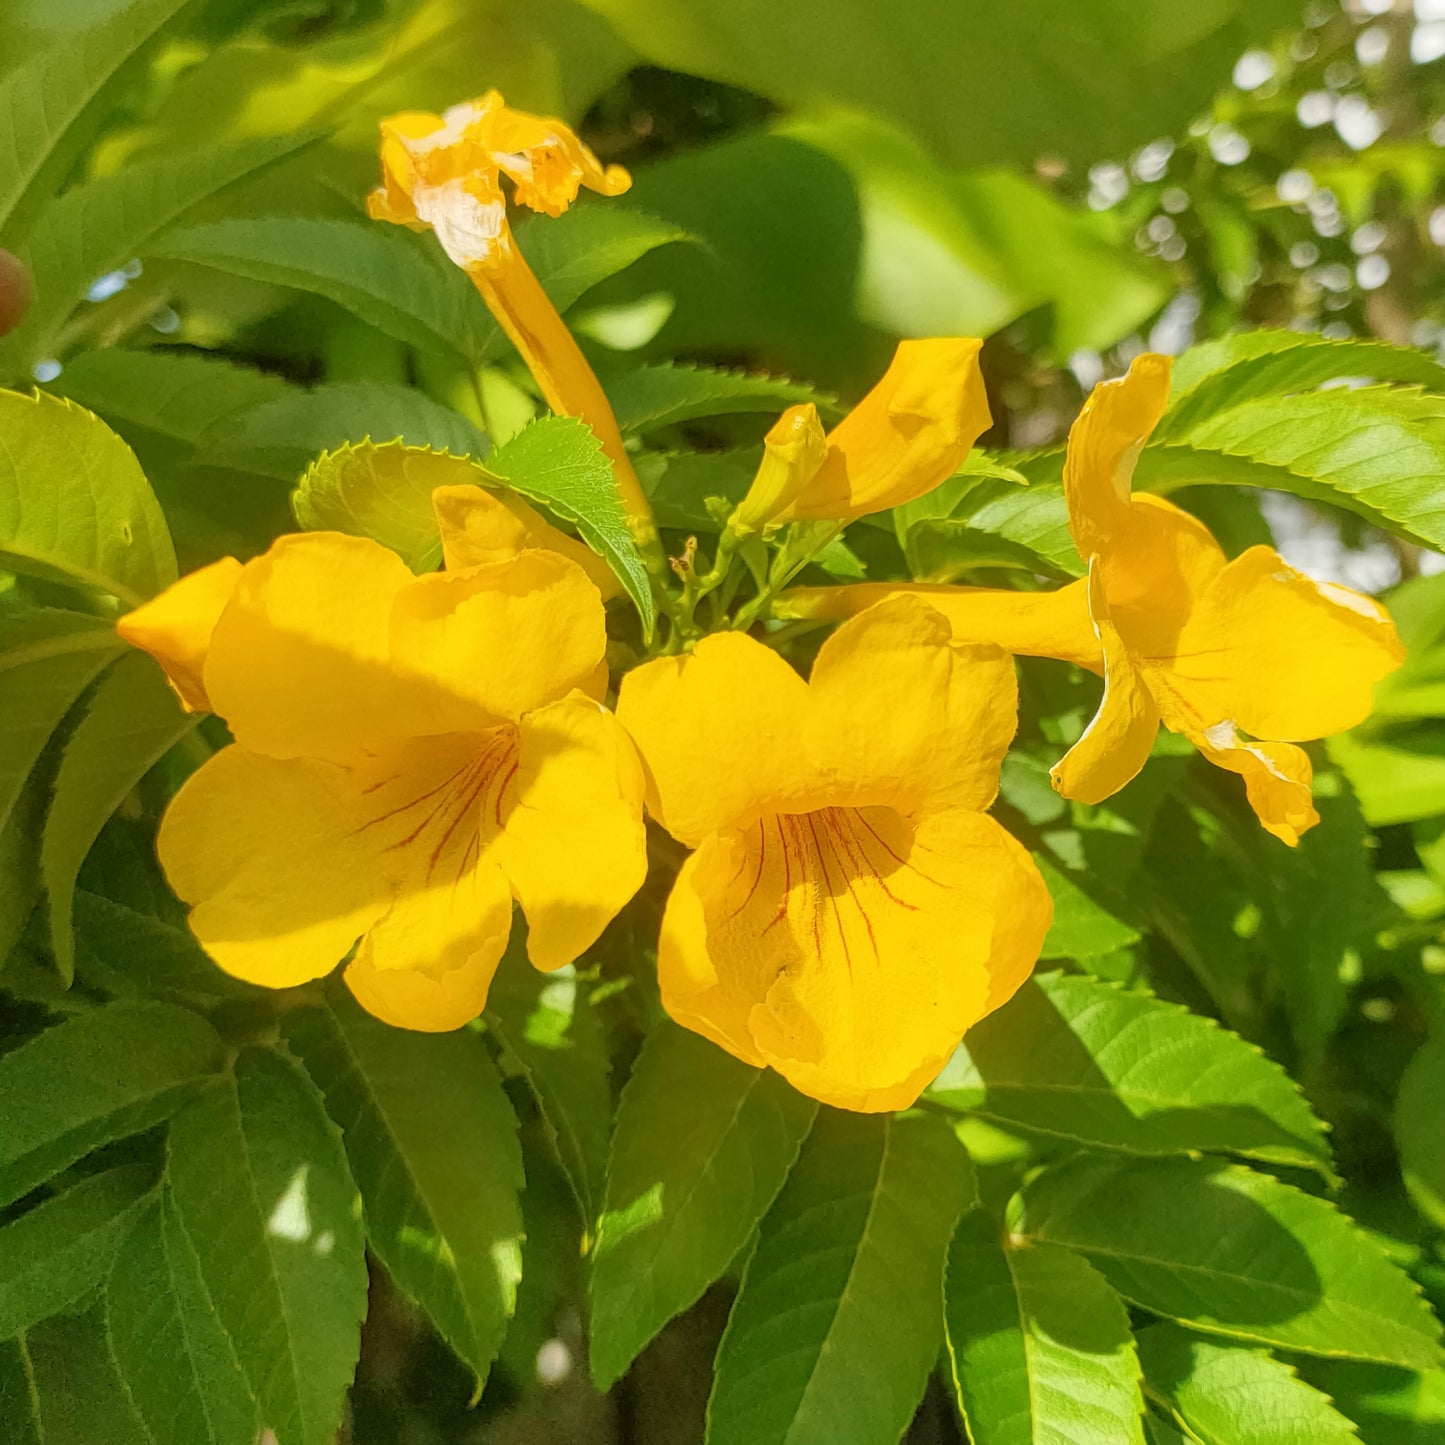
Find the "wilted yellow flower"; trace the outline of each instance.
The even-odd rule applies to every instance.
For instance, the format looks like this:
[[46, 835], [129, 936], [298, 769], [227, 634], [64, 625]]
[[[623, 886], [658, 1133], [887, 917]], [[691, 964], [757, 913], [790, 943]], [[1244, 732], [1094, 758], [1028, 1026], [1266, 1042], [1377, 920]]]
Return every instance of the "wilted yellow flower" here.
[[[387, 1023], [424, 1030], [455, 1029], [480, 1013], [510, 932], [514, 897], [528, 916], [528, 954], [537, 968], [553, 969], [574, 960], [634, 893], [645, 873], [641, 769], [629, 739], [600, 701], [606, 685], [604, 614], [598, 590], [578, 565], [553, 551], [527, 549], [505, 558], [416, 578], [396, 554], [368, 540], [330, 532], [281, 537], [260, 559], [212, 570], [206, 586], [189, 577], [120, 623], [119, 630], [227, 721], [235, 740], [188, 779], [165, 814], [158, 843], [162, 864], [204, 949], [228, 973], [257, 984], [283, 988], [325, 975], [356, 946], [345, 980], [365, 1007]], [[228, 573], [230, 594], [216, 606]]]
[[981, 342], [977, 339], [937, 338], [902, 341], [885, 376], [826, 438], [812, 404], [791, 407], [767, 436], [764, 460], [748, 494], [733, 515], [732, 525], [740, 534], [791, 521], [848, 520], [915, 500], [952, 476], [991, 421], [978, 359]]
[[439, 114], [404, 112], [381, 122], [383, 183], [367, 197], [371, 217], [434, 232], [448, 257], [465, 271], [530, 368], [551, 410], [560, 415], [580, 418], [590, 426], [613, 465], [625, 507], [641, 542], [656, 538], [650, 506], [637, 479], [606, 396], [576, 342], [517, 247], [509, 224], [501, 177], [509, 179], [516, 204], [559, 217], [584, 187], [610, 197], [623, 193], [632, 183], [623, 167], [603, 165], [564, 123], [510, 109], [496, 90]]
[[1010, 997], [1032, 968], [1051, 917], [1050, 897], [1027, 852], [986, 813], [996, 793], [1000, 764], [1016, 727], [1016, 686], [1011, 661], [999, 648], [955, 644], [945, 618], [919, 600], [900, 597], [840, 627], [821, 649], [807, 683], [765, 645], [738, 632], [705, 637], [690, 656], [651, 661], [624, 678], [617, 712], [644, 755], [650, 811], [693, 852], [679, 874], [663, 919], [658, 964], [663, 1004], [674, 1019], [755, 1066], [772, 1066], [805, 1093], [839, 1107], [872, 1112], [907, 1107], [942, 1066], [966, 1029]]
[[[1064, 475], [1071, 533], [1090, 570], [1087, 578], [1051, 594], [959, 588], [914, 588], [949, 617], [956, 639], [988, 638], [1015, 652], [1066, 658], [1103, 673], [1106, 687], [1098, 714], [1052, 774], [1055, 787], [1067, 797], [1097, 803], [1123, 787], [1144, 765], [1161, 722], [1193, 743], [1211, 762], [1243, 776], [1249, 801], [1265, 829], [1292, 846], [1319, 819], [1310, 797], [1311, 765], [1297, 744], [1348, 729], [1369, 716], [1373, 685], [1400, 664], [1404, 654], [1389, 615], [1374, 599], [1339, 585], [1314, 582], [1266, 546], [1253, 546], [1230, 562], [1204, 524], [1162, 498], [1130, 491], [1135, 462], [1168, 402], [1170, 359], [1148, 353], [1136, 360], [1125, 378], [1097, 386], [1070, 432]], [[785, 604], [789, 616], [847, 616], [901, 590], [886, 583], [857, 588], [799, 589]]]

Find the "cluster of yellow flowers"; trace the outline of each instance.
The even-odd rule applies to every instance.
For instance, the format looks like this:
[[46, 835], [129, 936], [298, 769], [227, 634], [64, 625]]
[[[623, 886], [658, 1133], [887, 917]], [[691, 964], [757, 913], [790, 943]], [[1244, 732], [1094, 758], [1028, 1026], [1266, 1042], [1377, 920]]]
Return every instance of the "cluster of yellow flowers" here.
[[[1148, 354], [1092, 395], [1069, 436], [1064, 485], [1072, 529], [1088, 578], [1049, 593], [884, 583], [794, 590], [773, 600], [772, 616], [839, 621], [805, 680], [775, 651], [737, 626], [628, 671], [610, 711], [605, 604], [618, 587], [602, 561], [516, 498], [462, 486], [434, 494], [445, 569], [419, 577], [381, 544], [332, 532], [286, 536], [246, 565], [229, 558], [194, 573], [120, 622], [121, 635], [159, 659], [186, 707], [218, 713], [235, 738], [185, 783], [161, 824], [160, 858], [204, 948], [230, 974], [274, 988], [303, 984], [347, 962], [344, 979], [367, 1010], [398, 1027], [453, 1030], [480, 1014], [520, 903], [531, 962], [547, 971], [578, 959], [644, 882], [646, 812], [692, 851], [671, 890], [657, 950], [662, 1001], [675, 1020], [825, 1102], [859, 1111], [905, 1108], [938, 1071], [967, 1029], [1010, 996], [1032, 969], [1051, 919], [1050, 897], [1027, 851], [988, 815], [1018, 716], [1013, 653], [1065, 658], [1104, 676], [1100, 711], [1052, 774], [1061, 795], [1094, 803], [1116, 792], [1142, 768], [1161, 722], [1242, 778], [1262, 825], [1292, 846], [1315, 821], [1304, 742], [1351, 726], [1369, 713], [1372, 686], [1402, 659], [1391, 620], [1369, 597], [1307, 578], [1262, 546], [1229, 561], [1200, 522], [1159, 497], [1130, 495], [1133, 465], [1168, 400], [1169, 361]], [[531, 367], [552, 410], [587, 421], [611, 460], [640, 548], [661, 558], [656, 527], [600, 385], [511, 238], [501, 175], [518, 202], [557, 216], [584, 185], [608, 195], [627, 189], [626, 173], [602, 166], [562, 124], [510, 111], [494, 93], [444, 115], [403, 114], [383, 124], [384, 185], [370, 198], [373, 216], [435, 231], [448, 255], [470, 274]], [[753, 488], [731, 517], [722, 545], [787, 522], [842, 521], [915, 499], [953, 475], [989, 421], [974, 339], [904, 341], [882, 382], [828, 435], [811, 406], [791, 408], [771, 431]]]

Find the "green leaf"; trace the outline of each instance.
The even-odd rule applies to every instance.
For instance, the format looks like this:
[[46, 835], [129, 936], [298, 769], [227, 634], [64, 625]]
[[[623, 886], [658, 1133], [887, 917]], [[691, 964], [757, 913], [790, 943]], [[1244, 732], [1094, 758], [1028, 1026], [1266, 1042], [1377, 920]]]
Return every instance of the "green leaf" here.
[[559, 219], [538, 216], [516, 227], [517, 243], [558, 311], [565, 312], [593, 287], [626, 269], [647, 254], [663, 246], [690, 240], [689, 233], [677, 224], [615, 202], [576, 205]]
[[306, 1010], [290, 1015], [285, 1032], [325, 1094], [328, 1111], [344, 1131], [347, 1154], [364, 1202], [368, 1240], [400, 1289], [420, 1304], [482, 1385], [514, 1309], [521, 1259], [522, 1219], [518, 1196], [524, 1182], [516, 1119], [481, 1037], [469, 1030], [433, 1036], [396, 1029], [372, 1019], [355, 1002], [339, 997], [331, 1010]]
[[280, 1445], [332, 1445], [356, 1362], [367, 1287], [359, 1202], [340, 1139], [312, 1082], [293, 1064], [274, 1052], [252, 1048], [240, 1054], [234, 1073], [177, 1113], [169, 1129], [168, 1174], [177, 1216], [196, 1254], [202, 1280], [260, 1406], [261, 1423], [274, 1431]]
[[913, 1415], [942, 1342], [941, 1290], [948, 1242], [961, 1211], [977, 1198], [969, 1159], [940, 1119], [923, 1115], [866, 1116], [824, 1109], [783, 1191], [765, 1218], [719, 1349], [708, 1415], [708, 1445], [870, 1445], [899, 1438]]
[[21, 254], [32, 270], [36, 299], [21, 325], [0, 342], [0, 373], [28, 375], [34, 362], [53, 353], [61, 326], [95, 279], [133, 259], [155, 235], [225, 188], [260, 171], [312, 142], [308, 134], [215, 144], [135, 162], [112, 173], [75, 186], [46, 211]]
[[258, 1432], [257, 1404], [246, 1381], [231, 1340], [218, 1319], [195, 1252], [167, 1196], [145, 1213], [117, 1259], [106, 1289], [106, 1322], [116, 1367], [129, 1399], [154, 1445], [255, 1445]]
[[1395, 1133], [1404, 1183], [1421, 1211], [1437, 1225], [1445, 1229], [1445, 1032], [1438, 1027], [1429, 1040], [1415, 1053], [1401, 1080], [1395, 1110]]
[[52, 389], [125, 429], [137, 428], [193, 447], [207, 430], [228, 416], [288, 393], [288, 384], [281, 378], [204, 354], [155, 348], [131, 350], [110, 348], [72, 356]]
[[1310, 389], [1341, 379], [1413, 383], [1445, 393], [1445, 367], [1426, 352], [1394, 346], [1377, 340], [1355, 338], [1336, 340], [1297, 331], [1262, 329], [1216, 337], [1192, 347], [1174, 361], [1170, 403], [1162, 428], [1169, 431], [1188, 417], [1199, 417], [1244, 399]]
[[973, 1210], [963, 1218], [949, 1250], [945, 1298], [948, 1353], [954, 1390], [973, 1445], [1073, 1445], [1081, 1441], [1142, 1445], [1139, 1367], [1126, 1308], [1104, 1278], [1082, 1258], [1052, 1246], [1016, 1246], [1001, 1237], [997, 1224], [982, 1210]]
[[317, 455], [367, 440], [400, 442], [463, 456], [485, 456], [488, 444], [483, 434], [465, 417], [413, 388], [379, 383], [345, 383], [319, 386], [309, 391], [296, 389], [224, 418], [204, 433], [199, 443], [209, 462], [293, 483]]
[[1053, 973], [1031, 980], [1003, 1007], [969, 1030], [966, 1040], [929, 1090], [930, 1097], [998, 1124], [1093, 1147], [1151, 1156], [1216, 1151], [1330, 1172], [1330, 1157], [1323, 1130], [1288, 1074], [1253, 1045], [1188, 1009], [1084, 976]]
[[389, 336], [424, 351], [469, 356], [477, 352], [479, 340], [495, 329], [484, 303], [459, 268], [434, 261], [422, 241], [397, 227], [325, 217], [268, 216], [225, 219], [169, 231], [146, 250], [148, 254], [195, 263], [253, 280], [294, 288], [325, 297]]
[[169, 1115], [190, 1087], [222, 1066], [221, 1039], [205, 1020], [192, 1011], [157, 1002], [117, 1002], [84, 1010], [0, 1056], [0, 1115], [6, 1122], [0, 1138], [0, 1204], [7, 1204], [102, 1144], [143, 1130]]
[[155, 661], [142, 653], [128, 653], [113, 666], [90, 695], [80, 719], [68, 741], [57, 773], [41, 846], [42, 873], [49, 902], [51, 945], [60, 975], [68, 984], [74, 973], [73, 899], [78, 872], [102, 827], [134, 787], [171, 747], [200, 723], [199, 715], [184, 713]]
[[51, 737], [86, 689], [123, 647], [112, 629], [95, 618], [55, 608], [0, 621], [0, 823], [16, 816], [27, 782]]
[[1445, 400], [1414, 391], [1379, 387], [1262, 397], [1229, 407], [1173, 432], [1169, 444], [1146, 447], [1135, 473], [1135, 488], [1166, 493], [1184, 486], [1208, 483], [1268, 487], [1344, 507], [1380, 527], [1436, 548], [1445, 544]]
[[609, 562], [641, 614], [645, 628], [650, 631], [656, 615], [646, 569], [629, 527], [613, 469], [591, 429], [579, 420], [548, 415], [533, 422], [508, 443], [490, 453], [485, 470], [523, 496], [544, 506], [576, 526], [585, 541]]
[[1189, 1160], [1121, 1163], [1083, 1158], [1046, 1170], [1029, 1184], [1022, 1199], [1023, 1230], [1028, 1237], [1066, 1245], [1091, 1259], [1125, 1298], [1145, 1309], [1201, 1330], [1301, 1352], [1428, 1368], [1440, 1362], [1439, 1327], [1414, 1286], [1355, 1225], [1326, 1202], [1249, 1169]]
[[13, 222], [19, 211], [29, 212], [46, 200], [77, 157], [83, 141], [81, 121], [109, 82], [151, 43], [187, 0], [152, 0], [128, 5], [105, 23], [88, 25], [67, 41], [42, 48], [0, 80], [0, 113], [8, 118], [0, 147], [0, 235], [12, 249], [18, 238]]
[[418, 573], [435, 568], [441, 560], [441, 543], [430, 497], [435, 487], [485, 484], [489, 474], [469, 459], [400, 443], [364, 442], [324, 453], [308, 467], [291, 499], [299, 525], [309, 530], [333, 530], [370, 537], [397, 552]]
[[1168, 1400], [1178, 1419], [1202, 1445], [1345, 1445], [1354, 1445], [1358, 1438], [1354, 1424], [1334, 1409], [1328, 1397], [1299, 1379], [1293, 1368], [1262, 1351], [1219, 1345], [1171, 1325], [1151, 1325], [1138, 1335], [1138, 1349], [1150, 1387]]
[[17, 1334], [71, 1305], [104, 1280], [121, 1245], [154, 1185], [149, 1171], [129, 1165], [91, 1176], [35, 1206], [0, 1229], [0, 1340]]
[[585, 1226], [591, 1230], [601, 1207], [612, 1116], [609, 1051], [602, 1021], [572, 966], [544, 975], [510, 951], [492, 984], [484, 1017], [487, 1028], [502, 1048], [504, 1064], [519, 1071], [534, 1095], [542, 1120], [580, 1209]]
[[24, 1336], [0, 1342], [0, 1417], [10, 1433], [8, 1445], [45, 1445], [32, 1364]]
[[107, 591], [133, 607], [176, 580], [177, 563], [165, 519], [132, 451], [94, 415], [62, 399], [0, 390], [0, 565], [79, 586]]
[[[1062, 580], [1082, 576], [1085, 570], [1068, 529], [1068, 513], [1060, 483], [1031, 478], [1029, 486], [1021, 487], [1009, 480], [962, 478], [967, 483], [948, 518], [921, 519], [906, 533], [905, 544], [911, 543], [912, 531], [921, 525], [935, 553], [947, 544], [949, 557], [962, 546], [962, 566], [984, 565], [990, 543], [1005, 565], [1022, 566]], [[935, 572], [949, 570], [942, 559], [932, 556], [920, 560]]]
[[666, 1322], [695, 1302], [735, 1259], [780, 1191], [816, 1112], [817, 1104], [794, 1091], [778, 1074], [746, 1065], [699, 1036], [668, 1022], [649, 1034], [622, 1095], [608, 1166], [606, 1194], [592, 1260], [590, 1350], [592, 1373], [600, 1388], [609, 1388]]
[[692, 365], [665, 363], [635, 368], [618, 374], [606, 384], [608, 397], [621, 430], [643, 434], [692, 419], [742, 412], [776, 414], [789, 405], [812, 402], [823, 412], [837, 411], [834, 402], [808, 385], [785, 378]]
[[1415, 1372], [1350, 1362], [1305, 1360], [1302, 1367], [1309, 1381], [1327, 1392], [1345, 1413], [1360, 1426], [1366, 1445], [1438, 1445], [1445, 1436], [1445, 1371]]
[[1043, 958], [1069, 958], [1085, 961], [1118, 952], [1139, 941], [1140, 933], [1136, 928], [1097, 901], [1043, 852], [1034, 851], [1034, 861], [1047, 885], [1054, 905], [1053, 918], [1041, 952]]
[[41, 1323], [26, 1336], [24, 1343], [30, 1362], [39, 1404], [43, 1445], [155, 1445], [135, 1413], [118, 1374], [101, 1301], [79, 1315], [61, 1315]]
[[[1055, 5], [1035, 0], [977, 10], [934, 0], [883, 13], [869, 0], [706, 0], [676, 8], [665, 0], [588, 0], [638, 52], [659, 65], [735, 85], [803, 110], [839, 104], [895, 120], [952, 163], [975, 166], [1030, 164], [1043, 153], [1082, 163], [1125, 155], [1158, 135], [1177, 133], [1206, 105], [1250, 40], [1269, 40], [1277, 28], [1298, 23], [1298, 12], [1289, 4], [1212, 3], [1205, 12], [1159, 11], [1143, 20], [1128, 0], [1084, 0], [1062, 25]], [[968, 104], [958, 104], [959, 76], [968, 76]]]

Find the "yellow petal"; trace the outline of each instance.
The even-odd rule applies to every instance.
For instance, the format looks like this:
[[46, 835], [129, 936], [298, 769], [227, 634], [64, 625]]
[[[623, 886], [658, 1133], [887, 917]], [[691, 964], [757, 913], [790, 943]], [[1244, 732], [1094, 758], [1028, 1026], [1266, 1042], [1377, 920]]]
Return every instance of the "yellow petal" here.
[[746, 535], [761, 529], [777, 520], [805, 492], [825, 458], [827, 442], [816, 408], [811, 402], [788, 408], [767, 434], [764, 441], [764, 456], [748, 492], [733, 514], [730, 523], [737, 534]]
[[1378, 602], [1350, 589], [1316, 582], [1292, 568], [1273, 549], [1253, 546], [1220, 571], [1179, 633], [1176, 654], [1156, 663], [1163, 676], [1161, 694], [1176, 699], [1172, 711], [1166, 702], [1166, 720], [1178, 730], [1202, 732], [1226, 720], [1254, 737], [1292, 741], [1320, 738], [1353, 727], [1370, 714], [1374, 685], [1399, 666], [1405, 656], [1392, 621]]
[[433, 490], [432, 503], [439, 527], [446, 570], [459, 571], [480, 564], [507, 560], [527, 548], [557, 552], [582, 568], [605, 601], [620, 594], [620, 584], [609, 566], [584, 543], [553, 526], [537, 511], [513, 492], [491, 493], [476, 485], [443, 486]]
[[854, 806], [884, 804], [909, 812], [921, 807], [987, 809], [997, 792], [1000, 764], [1017, 727], [1017, 684], [1012, 660], [998, 647], [955, 644], [947, 619], [924, 598], [898, 595], [849, 620], [821, 645], [809, 682], [807, 745], [809, 756], [832, 802]]
[[1063, 481], [1070, 518], [1070, 529], [1082, 557], [1106, 552], [1113, 536], [1129, 524], [1132, 473], [1147, 438], [1156, 427], [1168, 401], [1171, 362], [1167, 356], [1146, 353], [1135, 359], [1125, 377], [1096, 385], [1072, 427], [1068, 439]]
[[690, 656], [654, 659], [624, 676], [616, 713], [641, 752], [646, 772], [648, 808], [675, 837], [692, 847], [717, 829], [750, 824], [763, 814], [805, 797], [811, 784], [805, 749], [803, 717], [808, 706], [808, 685], [774, 651], [741, 633], [722, 633], [703, 638]]
[[[460, 731], [518, 717], [591, 681], [606, 650], [605, 617], [598, 591], [581, 569], [555, 552], [530, 550], [505, 561], [482, 564], [462, 572], [437, 573], [411, 580], [396, 596], [390, 628], [391, 656], [400, 675], [431, 685], [426, 697], [426, 732]], [[420, 710], [414, 700], [409, 712]]]
[[1306, 752], [1290, 743], [1248, 742], [1238, 738], [1231, 726], [1222, 725], [1206, 734], [1190, 735], [1190, 740], [1213, 764], [1244, 776], [1247, 799], [1265, 830], [1292, 847], [1297, 845], [1301, 835], [1320, 821], [1311, 799], [1312, 768]]
[[926, 494], [954, 473], [991, 420], [977, 357], [982, 343], [976, 339], [938, 338], [902, 341], [885, 376], [827, 437], [827, 449], [819, 470], [774, 521], [845, 520], [896, 506]]
[[745, 830], [710, 840], [681, 872], [669, 903], [659, 950], [659, 979], [664, 1005], [678, 1022], [706, 1035], [750, 1062], [768, 1062], [804, 1092], [839, 1107], [871, 1112], [907, 1107], [948, 1058], [964, 1031], [1017, 988], [1037, 957], [1052, 912], [1047, 892], [1026, 852], [990, 819], [963, 810], [934, 815], [913, 826], [892, 810], [830, 808], [807, 814], [767, 817]]
[[183, 577], [161, 594], [122, 617], [116, 624], [117, 633], [128, 643], [149, 653], [161, 666], [186, 712], [212, 711], [204, 680], [204, 666], [217, 620], [230, 600], [242, 571], [240, 562], [229, 556]]
[[920, 597], [948, 619], [955, 643], [993, 643], [1011, 654], [1057, 658], [1100, 672], [1103, 666], [1101, 648], [1088, 610], [1086, 581], [1082, 580], [1052, 591], [1034, 592], [915, 583], [870, 583], [797, 588], [784, 593], [774, 610], [777, 617], [793, 619], [840, 620], [856, 615], [879, 602], [901, 595]]
[[[508, 936], [506, 930], [456, 967], [439, 973], [413, 969], [378, 969], [360, 957], [347, 966], [342, 977], [360, 1004], [372, 1015], [391, 1026], [426, 1032], [447, 1032], [461, 1027], [481, 1015]], [[510, 926], [510, 904], [503, 887], [497, 897], [508, 902], [506, 921]]]
[[163, 818], [158, 837], [158, 855], [173, 890], [192, 907], [190, 926], [205, 950], [228, 974], [269, 987], [289, 987], [327, 974], [390, 903], [389, 890], [367, 842], [357, 832], [358, 819], [339, 770], [298, 760], [281, 761], [232, 745], [208, 760], [181, 788]]
[[238, 743], [277, 758], [304, 757], [349, 761], [397, 744], [406, 732], [400, 721], [404, 698], [388, 655], [390, 618], [396, 597], [414, 578], [397, 554], [369, 540], [332, 533], [310, 533], [280, 538], [265, 555], [246, 564], [213, 633], [205, 670], [206, 690], [215, 711], [225, 718]]
[[528, 920], [528, 954], [534, 966], [549, 971], [571, 962], [590, 946], [641, 885], [647, 870], [641, 766], [631, 742], [615, 717], [591, 699], [577, 693], [525, 715], [520, 725], [514, 795], [495, 854]]
[[563, 122], [502, 106], [493, 116], [490, 142], [501, 166], [512, 179], [517, 203], [554, 217], [560, 216], [576, 197], [581, 186], [608, 197], [624, 193], [632, 185], [629, 173], [619, 165], [602, 166], [593, 152]]
[[512, 899], [496, 856], [504, 817], [512, 805], [519, 747], [518, 729], [508, 724], [482, 735], [464, 734], [415, 740], [391, 756], [378, 759], [351, 775], [358, 808], [367, 814], [356, 835], [372, 849], [388, 880], [388, 908], [366, 933], [347, 972], [347, 983], [368, 1010], [398, 1026], [429, 1030], [457, 1028], [480, 1013], [490, 979], [505, 948], [511, 925]]
[[1087, 582], [1091, 612], [1104, 659], [1104, 690], [1099, 710], [1078, 741], [1051, 771], [1052, 786], [1065, 797], [1094, 805], [1113, 795], [1139, 773], [1148, 757], [1159, 728], [1160, 712], [1114, 625], [1103, 590], [1100, 565], [1095, 558]]

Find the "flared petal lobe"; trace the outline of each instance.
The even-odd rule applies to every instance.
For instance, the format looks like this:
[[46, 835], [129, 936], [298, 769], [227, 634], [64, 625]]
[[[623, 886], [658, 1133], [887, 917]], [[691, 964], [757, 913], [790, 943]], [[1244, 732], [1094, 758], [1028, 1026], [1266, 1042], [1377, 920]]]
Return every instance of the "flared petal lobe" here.
[[1051, 771], [1052, 785], [1065, 797], [1094, 805], [1115, 794], [1138, 774], [1148, 757], [1159, 728], [1160, 712], [1113, 622], [1103, 588], [1101, 570], [1096, 557], [1087, 581], [1091, 615], [1104, 659], [1104, 690], [1099, 709], [1078, 741]]
[[1292, 568], [1273, 550], [1259, 545], [1242, 553], [1215, 576], [1179, 634], [1176, 653], [1145, 664], [1159, 676], [1161, 701], [1168, 697], [1166, 719], [1181, 731], [1203, 731], [1227, 720], [1254, 737], [1285, 741], [1314, 740], [1353, 727], [1370, 714], [1374, 685], [1398, 667], [1405, 656], [1392, 621], [1378, 602], [1350, 589], [1316, 582]]
[[1231, 725], [1223, 724], [1205, 734], [1190, 734], [1190, 740], [1211, 763], [1243, 776], [1248, 802], [1266, 831], [1292, 847], [1297, 845], [1302, 834], [1320, 821], [1311, 798], [1312, 768], [1307, 753], [1290, 743], [1246, 741], [1238, 737]]
[[924, 599], [902, 595], [879, 604], [839, 628], [819, 649], [808, 686], [807, 751], [819, 798], [856, 807], [879, 803], [908, 813], [958, 808], [984, 812], [996, 796], [1001, 763], [1017, 727], [1017, 685], [1013, 662], [999, 647], [955, 644], [948, 621]]
[[528, 920], [528, 955], [534, 966], [548, 971], [572, 962], [591, 945], [642, 884], [647, 868], [642, 769], [631, 741], [615, 717], [590, 698], [576, 693], [525, 715], [520, 725], [513, 800], [497, 844], [498, 861]]
[[790, 502], [771, 516], [772, 521], [847, 520], [896, 506], [926, 494], [953, 474], [991, 422], [978, 360], [981, 342], [975, 339], [938, 338], [902, 341], [885, 376], [829, 435], [821, 465], [798, 489]]
[[686, 863], [668, 904], [659, 947], [659, 978], [664, 1005], [674, 1018], [749, 1062], [773, 1066], [805, 1093], [838, 1107], [866, 1112], [908, 1107], [942, 1066], [967, 1028], [1009, 996], [1031, 969], [1052, 915], [1048, 894], [1025, 851], [989, 818], [957, 809], [912, 823], [887, 808], [829, 808], [804, 815], [772, 815], [745, 830], [714, 836]]
[[803, 716], [808, 704], [807, 684], [780, 656], [755, 640], [736, 632], [704, 637], [690, 656], [654, 660], [625, 675], [619, 690], [617, 716], [637, 745], [645, 766], [649, 809], [669, 832], [691, 848], [719, 829], [748, 826], [765, 812], [807, 805], [813, 780], [807, 761]]
[[184, 576], [161, 594], [122, 617], [115, 626], [120, 638], [151, 655], [161, 666], [186, 712], [213, 711], [205, 686], [204, 669], [216, 624], [234, 592], [243, 567], [236, 558], [227, 557]]

